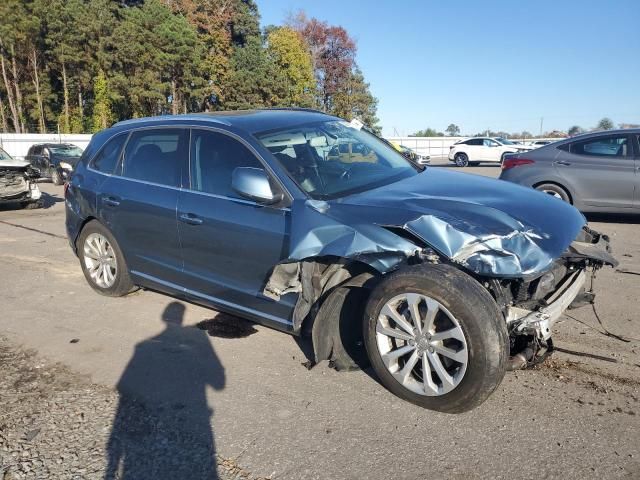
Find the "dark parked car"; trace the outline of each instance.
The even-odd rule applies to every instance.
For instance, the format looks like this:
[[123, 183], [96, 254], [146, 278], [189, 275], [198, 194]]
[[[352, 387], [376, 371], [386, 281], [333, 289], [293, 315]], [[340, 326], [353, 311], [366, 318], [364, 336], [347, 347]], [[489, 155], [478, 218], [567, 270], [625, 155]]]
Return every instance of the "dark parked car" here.
[[42, 143], [44, 144], [35, 144], [31, 146], [25, 158], [31, 165], [39, 170], [42, 177], [51, 179], [54, 184], [61, 185], [67, 180], [79, 159], [82, 154], [82, 149], [72, 144]]
[[[141, 286], [247, 318], [296, 335], [311, 334], [316, 361], [331, 360], [337, 369], [352, 368], [369, 360], [382, 383], [396, 395], [424, 407], [447, 412], [464, 412], [483, 402], [501, 382], [507, 368], [518, 368], [540, 361], [551, 349], [551, 327], [571, 302], [584, 302], [583, 286], [590, 271], [615, 262], [608, 252], [608, 239], [586, 227], [584, 217], [573, 207], [530, 189], [483, 177], [417, 166], [366, 130], [319, 112], [296, 109], [283, 109], [149, 118], [122, 122], [93, 136], [66, 189], [66, 230], [88, 283], [101, 294], [120, 297]], [[329, 154], [342, 144], [366, 153], [362, 161]]]
[[41, 199], [41, 193], [36, 182], [39, 177], [39, 172], [31, 167], [29, 163], [14, 159], [0, 147], [0, 205], [11, 204], [22, 206], [26, 208], [37, 208], [42, 206]]
[[572, 204], [583, 212], [640, 213], [640, 149], [638, 141], [640, 134], [640, 129], [627, 129], [629, 130], [606, 131], [581, 135], [553, 143], [531, 151], [509, 156], [503, 163], [501, 179], [534, 188]]

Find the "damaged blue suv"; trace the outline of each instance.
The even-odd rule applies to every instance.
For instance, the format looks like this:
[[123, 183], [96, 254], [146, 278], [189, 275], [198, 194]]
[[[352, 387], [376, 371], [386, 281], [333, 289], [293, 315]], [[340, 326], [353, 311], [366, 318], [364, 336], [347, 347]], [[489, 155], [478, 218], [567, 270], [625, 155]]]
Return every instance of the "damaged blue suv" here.
[[297, 108], [145, 118], [122, 122], [96, 134], [78, 164], [66, 189], [66, 226], [69, 240], [89, 284], [102, 295], [122, 296], [141, 286], [256, 321], [293, 334], [312, 336], [316, 361], [331, 360], [338, 370], [371, 364], [382, 384], [399, 397], [429, 409], [454, 413], [466, 411], [480, 404], [496, 389], [508, 369], [522, 368], [542, 360], [552, 350], [551, 329], [566, 308], [591, 302], [594, 294], [584, 288], [589, 273], [605, 265], [615, 265], [607, 237], [588, 229], [584, 218], [575, 208], [543, 193], [501, 181], [413, 164], [357, 123]]

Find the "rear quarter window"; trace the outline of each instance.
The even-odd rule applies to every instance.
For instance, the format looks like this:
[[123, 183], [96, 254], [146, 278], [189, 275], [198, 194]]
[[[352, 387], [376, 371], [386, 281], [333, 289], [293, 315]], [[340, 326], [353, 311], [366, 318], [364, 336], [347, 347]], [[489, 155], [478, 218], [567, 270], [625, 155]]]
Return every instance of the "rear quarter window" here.
[[93, 169], [106, 174], [112, 174], [114, 171], [119, 159], [127, 137], [127, 134], [121, 134], [112, 138], [103, 146], [95, 157], [91, 160], [90, 167]]

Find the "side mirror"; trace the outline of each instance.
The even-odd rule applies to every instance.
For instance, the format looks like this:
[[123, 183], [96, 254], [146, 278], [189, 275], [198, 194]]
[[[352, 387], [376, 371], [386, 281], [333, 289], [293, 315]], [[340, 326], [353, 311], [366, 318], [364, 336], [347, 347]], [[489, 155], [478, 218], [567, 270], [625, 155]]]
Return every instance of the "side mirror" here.
[[265, 171], [261, 168], [243, 167], [237, 167], [232, 174], [232, 189], [244, 197], [245, 197], [260, 203], [268, 205], [276, 203], [282, 200], [282, 194], [273, 192], [269, 179]]

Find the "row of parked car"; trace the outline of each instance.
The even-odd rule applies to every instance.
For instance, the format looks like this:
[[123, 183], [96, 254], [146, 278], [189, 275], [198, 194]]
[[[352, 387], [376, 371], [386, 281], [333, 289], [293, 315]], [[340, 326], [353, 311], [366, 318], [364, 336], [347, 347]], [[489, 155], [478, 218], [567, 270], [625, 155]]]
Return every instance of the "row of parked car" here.
[[50, 179], [55, 185], [61, 185], [70, 178], [71, 173], [82, 154], [83, 150], [73, 144], [57, 143], [33, 144], [29, 149], [23, 161], [12, 158], [7, 152], [0, 148], [0, 204], [18, 204], [28, 208], [37, 208], [40, 204], [42, 195], [37, 183], [37, 179]]

